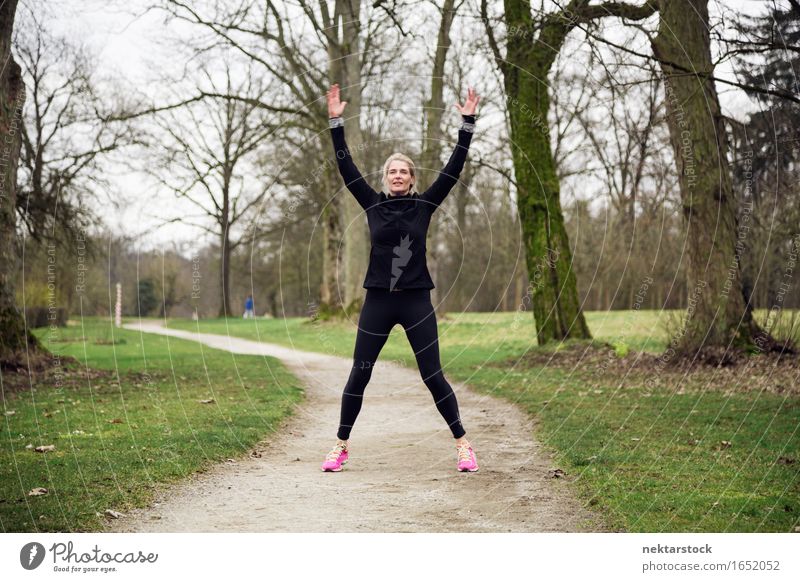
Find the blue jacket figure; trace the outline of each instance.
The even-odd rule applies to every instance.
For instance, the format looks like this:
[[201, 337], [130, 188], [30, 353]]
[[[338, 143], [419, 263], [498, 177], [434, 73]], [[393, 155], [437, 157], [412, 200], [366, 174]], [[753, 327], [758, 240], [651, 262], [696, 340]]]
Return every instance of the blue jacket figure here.
[[245, 311], [242, 317], [246, 319], [255, 317], [254, 310], [254, 304], [253, 300], [252, 295], [248, 295], [245, 304]]

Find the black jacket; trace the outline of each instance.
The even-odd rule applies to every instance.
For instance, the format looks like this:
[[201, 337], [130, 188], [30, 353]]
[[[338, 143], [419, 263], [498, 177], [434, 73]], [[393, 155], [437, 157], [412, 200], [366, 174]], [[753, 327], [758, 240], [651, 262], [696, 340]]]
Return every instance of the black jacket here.
[[383, 191], [377, 192], [370, 187], [355, 165], [346, 144], [342, 119], [338, 117], [330, 119], [330, 129], [339, 171], [347, 187], [366, 213], [370, 232], [371, 244], [369, 264], [363, 287], [394, 290], [409, 289], [430, 289], [435, 288], [426, 265], [426, 237], [432, 215], [456, 183], [465, 163], [475, 124], [475, 116], [463, 116], [463, 122], [458, 134], [458, 142], [445, 167], [431, 186], [422, 194], [415, 193], [407, 196], [388, 196]]

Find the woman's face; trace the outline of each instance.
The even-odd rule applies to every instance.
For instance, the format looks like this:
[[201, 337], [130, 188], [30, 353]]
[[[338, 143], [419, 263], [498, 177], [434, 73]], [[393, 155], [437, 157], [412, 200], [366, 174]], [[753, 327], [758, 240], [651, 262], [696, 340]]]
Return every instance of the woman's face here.
[[409, 165], [401, 160], [393, 160], [390, 164], [387, 170], [387, 181], [389, 185], [390, 194], [395, 196], [408, 194], [415, 178], [411, 175]]

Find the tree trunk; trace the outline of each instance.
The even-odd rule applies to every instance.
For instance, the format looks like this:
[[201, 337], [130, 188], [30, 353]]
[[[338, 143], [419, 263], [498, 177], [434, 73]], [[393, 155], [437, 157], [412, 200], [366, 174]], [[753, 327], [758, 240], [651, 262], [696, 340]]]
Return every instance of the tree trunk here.
[[[341, 217], [343, 212], [340, 208], [340, 199], [334, 199], [324, 208], [322, 217], [323, 235], [322, 279], [320, 287], [320, 302], [319, 311], [325, 313], [340, 313], [342, 309], [342, 298], [340, 294], [333, 291], [337, 289], [340, 263], [339, 256], [339, 244], [342, 239]], [[334, 187], [331, 173], [326, 171], [326, 181], [330, 186], [332, 192]]]
[[[445, 0], [441, 10], [441, 17], [431, 79], [430, 97], [424, 109], [425, 123], [425, 138], [423, 143], [421, 176], [428, 185], [436, 179], [436, 172], [441, 162], [442, 140], [441, 126], [444, 112], [443, 96], [444, 82], [444, 68], [450, 45], [450, 31], [455, 14], [454, 9], [455, 0]], [[440, 269], [439, 245], [442, 237], [438, 219], [433, 219], [429, 229], [428, 264], [431, 276], [436, 286], [431, 293], [432, 302], [439, 317], [444, 315], [444, 306], [438, 285]]]
[[221, 247], [220, 252], [220, 287], [221, 295], [219, 317], [227, 317], [232, 315], [230, 299], [230, 264], [231, 252], [229, 236], [229, 224], [223, 224], [220, 240]]
[[[517, 200], [526, 251], [526, 263], [532, 291], [531, 300], [539, 344], [571, 338], [591, 338], [590, 333], [580, 306], [575, 275], [571, 268], [572, 258], [560, 202], [560, 187], [550, 141], [548, 118], [550, 104], [548, 74], [566, 35], [562, 30], [548, 38], [543, 30], [539, 36], [540, 42], [534, 42], [525, 34], [508, 34], [506, 59], [510, 65], [503, 68], [505, 89], [509, 116], [512, 151], [518, 194]], [[517, 0], [505, 0], [506, 26], [518, 30], [533, 30], [529, 2]]]
[[16, 362], [18, 352], [39, 349], [40, 345], [32, 333], [26, 332], [24, 318], [16, 307], [14, 278], [16, 274], [18, 248], [16, 236], [16, 181], [21, 141], [20, 137], [25, 90], [20, 68], [13, 58], [11, 52], [11, 43], [17, 0], [8, 0], [0, 4], [0, 110], [0, 362], [9, 363]]
[[520, 270], [517, 275], [516, 279], [514, 300], [514, 304], [513, 306], [514, 310], [520, 309], [520, 305], [522, 304], [524, 281], [524, 273]]
[[[449, 251], [461, 246], [465, 255], [462, 259], [465, 263], [470, 260], [468, 254], [472, 248], [468, 245], [463, 244], [467, 231], [467, 210], [470, 195], [469, 188], [474, 172], [473, 164], [467, 164], [463, 170], [460, 179], [462, 183], [455, 186], [453, 198], [456, 209], [456, 219], [457, 231], [454, 236], [450, 238]], [[462, 281], [466, 281], [462, 273], [455, 272], [453, 282], [453, 288], [448, 291], [448, 304], [457, 306], [461, 310], [465, 309], [471, 293], [464, 283], [456, 284], [456, 278], [462, 275]]]
[[727, 134], [712, 76], [715, 69], [711, 61], [707, 0], [690, 0], [675, 2], [661, 0], [658, 34], [652, 41], [652, 47], [665, 78], [667, 122], [678, 171], [682, 205], [688, 243], [688, 312], [686, 326], [675, 339], [677, 351], [692, 355], [700, 349], [733, 347], [752, 349], [759, 330], [745, 306], [738, 256], [735, 249], [738, 226], [728, 158]]
[[[360, 8], [361, 0], [340, 0], [340, 9], [342, 16], [342, 38], [337, 47], [338, 51], [337, 59], [332, 62], [340, 64], [335, 67], [331, 65], [331, 74], [338, 70], [341, 76], [334, 76], [335, 82], [340, 82], [346, 95], [347, 107], [345, 120], [348, 146], [352, 153], [359, 151], [363, 143], [363, 137], [360, 125], [362, 81], [361, 72], [360, 36], [361, 32]], [[364, 290], [362, 286], [368, 263], [369, 243], [368, 232], [364, 212], [357, 202], [347, 191], [343, 190], [344, 201], [341, 205], [343, 218], [342, 223], [344, 230], [344, 303], [347, 311], [358, 311], [363, 300]], [[362, 172], [366, 175], [366, 169], [362, 168]]]

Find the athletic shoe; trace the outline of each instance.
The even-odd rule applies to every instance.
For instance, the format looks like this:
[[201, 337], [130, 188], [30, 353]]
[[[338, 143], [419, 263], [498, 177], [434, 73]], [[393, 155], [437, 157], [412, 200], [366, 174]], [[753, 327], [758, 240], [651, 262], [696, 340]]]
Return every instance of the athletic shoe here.
[[473, 472], [478, 471], [478, 466], [476, 457], [472, 448], [468, 443], [463, 445], [457, 445], [458, 461], [458, 470], [464, 472]]
[[338, 444], [328, 453], [324, 462], [321, 467], [323, 471], [327, 471], [338, 472], [342, 470], [342, 465], [346, 463], [349, 455], [346, 445]]

